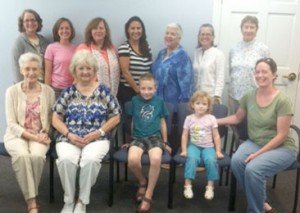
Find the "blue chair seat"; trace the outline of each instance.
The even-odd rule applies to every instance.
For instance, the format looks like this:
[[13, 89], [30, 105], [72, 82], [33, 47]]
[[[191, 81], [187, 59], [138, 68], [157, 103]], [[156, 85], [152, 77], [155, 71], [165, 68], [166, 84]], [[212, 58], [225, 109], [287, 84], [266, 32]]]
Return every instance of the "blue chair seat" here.
[[[128, 159], [128, 152], [127, 148], [122, 148], [120, 149], [114, 153], [114, 159], [120, 162], [122, 162], [127, 163]], [[164, 152], [161, 161], [161, 163], [170, 163], [171, 159], [171, 155], [167, 152]], [[142, 156], [142, 160], [141, 158], [142, 165], [149, 165], [150, 163], [149, 157], [147, 153], [144, 153]]]
[[0, 155], [1, 155], [9, 157], [10, 156], [6, 150], [4, 144], [5, 143], [0, 143]]

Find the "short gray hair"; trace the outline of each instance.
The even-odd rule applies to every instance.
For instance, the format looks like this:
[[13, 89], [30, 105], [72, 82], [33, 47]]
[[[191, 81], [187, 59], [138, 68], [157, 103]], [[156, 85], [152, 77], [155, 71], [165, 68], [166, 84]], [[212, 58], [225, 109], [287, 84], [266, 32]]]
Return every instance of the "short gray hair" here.
[[36, 54], [31, 52], [26, 52], [28, 53], [25, 53], [20, 56], [18, 61], [20, 69], [22, 69], [25, 63], [31, 61], [37, 62], [40, 70], [42, 67], [42, 60], [40, 56]]
[[180, 25], [176, 23], [169, 23], [167, 26], [167, 28], [175, 28], [177, 31], [178, 36], [181, 38], [183, 33], [182, 29]]
[[89, 50], [78, 50], [74, 55], [71, 61], [70, 66], [69, 68], [71, 73], [73, 77], [76, 77], [75, 72], [75, 70], [77, 66], [85, 64], [92, 67], [95, 74], [98, 70], [99, 69], [97, 61], [93, 55]]

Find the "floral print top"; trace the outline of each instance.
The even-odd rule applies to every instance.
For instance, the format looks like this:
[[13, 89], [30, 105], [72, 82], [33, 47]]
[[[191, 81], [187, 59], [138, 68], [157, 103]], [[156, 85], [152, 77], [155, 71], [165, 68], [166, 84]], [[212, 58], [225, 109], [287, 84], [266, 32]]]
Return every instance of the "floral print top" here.
[[229, 93], [230, 97], [236, 100], [240, 100], [245, 94], [257, 87], [254, 76], [255, 68], [256, 63], [259, 59], [269, 57], [270, 53], [269, 48], [264, 44], [255, 39], [249, 42], [242, 41], [238, 43], [231, 49], [229, 57], [230, 80], [229, 89]]

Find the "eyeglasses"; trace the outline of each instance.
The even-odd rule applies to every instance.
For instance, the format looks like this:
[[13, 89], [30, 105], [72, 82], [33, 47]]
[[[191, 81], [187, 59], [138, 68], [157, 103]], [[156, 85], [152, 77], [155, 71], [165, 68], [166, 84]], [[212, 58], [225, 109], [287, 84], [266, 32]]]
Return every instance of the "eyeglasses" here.
[[38, 21], [35, 19], [26, 19], [28, 20], [23, 20], [23, 23], [34, 23]]

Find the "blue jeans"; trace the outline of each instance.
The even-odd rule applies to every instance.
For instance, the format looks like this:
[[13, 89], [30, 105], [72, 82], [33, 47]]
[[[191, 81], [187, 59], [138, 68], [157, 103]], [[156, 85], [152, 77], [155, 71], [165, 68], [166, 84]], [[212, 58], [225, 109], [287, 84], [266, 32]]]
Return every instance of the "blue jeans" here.
[[190, 143], [189, 143], [187, 147], [187, 157], [185, 165], [185, 171], [184, 175], [185, 179], [187, 179], [194, 180], [196, 175], [196, 169], [202, 160], [204, 164], [204, 165], [206, 169], [207, 180], [213, 181], [219, 179], [218, 168], [217, 160], [216, 157], [215, 150], [213, 147], [209, 148], [202, 148]]
[[246, 196], [248, 206], [246, 211], [249, 213], [264, 213], [263, 205], [266, 199], [266, 181], [267, 177], [271, 177], [289, 167], [296, 159], [297, 154], [295, 151], [289, 150], [283, 147], [279, 147], [272, 150], [266, 152], [258, 156], [246, 164], [245, 165], [244, 160], [251, 154], [262, 148], [260, 146], [249, 140], [247, 140], [241, 144], [236, 152], [233, 156], [231, 162], [231, 168], [237, 180], [237, 181], [244, 191]]

